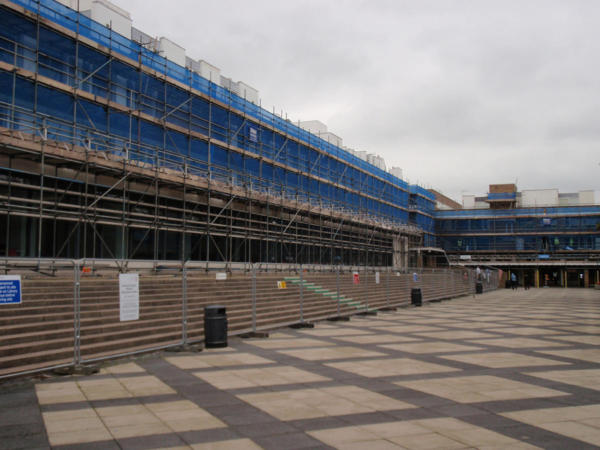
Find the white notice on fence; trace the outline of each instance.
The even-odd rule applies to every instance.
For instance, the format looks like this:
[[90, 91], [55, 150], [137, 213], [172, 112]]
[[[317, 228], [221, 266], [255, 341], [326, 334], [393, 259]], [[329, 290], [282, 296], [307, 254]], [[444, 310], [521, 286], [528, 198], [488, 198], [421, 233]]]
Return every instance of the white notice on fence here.
[[380, 283], [380, 274], [381, 273], [377, 272], [375, 274], [375, 283], [378, 284]]
[[139, 320], [139, 279], [138, 274], [119, 274], [120, 313], [120, 321]]

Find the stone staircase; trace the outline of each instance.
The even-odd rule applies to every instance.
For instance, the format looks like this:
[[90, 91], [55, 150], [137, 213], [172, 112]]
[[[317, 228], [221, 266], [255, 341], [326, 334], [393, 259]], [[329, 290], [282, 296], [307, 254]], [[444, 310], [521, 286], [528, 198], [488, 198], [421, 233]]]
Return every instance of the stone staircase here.
[[346, 314], [350, 313], [350, 314], [358, 312], [374, 312], [378, 310], [369, 307], [361, 302], [348, 297], [345, 295], [337, 292], [337, 285], [335, 290], [328, 289], [316, 284], [297, 277], [285, 277], [286, 281], [302, 287], [304, 292], [304, 290], [313, 292], [329, 299], [335, 304], [340, 303], [340, 314], [342, 306], [345, 307], [355, 308], [348, 311], [344, 308]]
[[[408, 305], [410, 301], [411, 275], [381, 272], [378, 284], [374, 273], [360, 274], [360, 284], [354, 284], [351, 271], [338, 275], [334, 272], [304, 272], [301, 277], [295, 272], [257, 273], [254, 283], [256, 296], [253, 302], [253, 278], [251, 273], [229, 273], [226, 280], [216, 280], [214, 273], [188, 272], [186, 287], [187, 297], [187, 337], [189, 342], [204, 341], [204, 306], [220, 304], [227, 308], [229, 334], [242, 334], [253, 330], [253, 317], [256, 330], [266, 330], [301, 322], [312, 322], [328, 318], [375, 311], [384, 307]], [[80, 288], [80, 351], [82, 362], [128, 353], [179, 345], [183, 338], [183, 275], [140, 274], [140, 319], [135, 321], [120, 322], [118, 275], [113, 274], [82, 274]], [[73, 363], [75, 351], [75, 334], [74, 281], [72, 274], [44, 278], [39, 275], [22, 276], [22, 303], [17, 305], [0, 305], [0, 376]], [[420, 283], [424, 302], [463, 295], [471, 292], [471, 286], [457, 273], [453, 278], [440, 272], [424, 274]], [[278, 289], [278, 281], [287, 281], [286, 289]]]

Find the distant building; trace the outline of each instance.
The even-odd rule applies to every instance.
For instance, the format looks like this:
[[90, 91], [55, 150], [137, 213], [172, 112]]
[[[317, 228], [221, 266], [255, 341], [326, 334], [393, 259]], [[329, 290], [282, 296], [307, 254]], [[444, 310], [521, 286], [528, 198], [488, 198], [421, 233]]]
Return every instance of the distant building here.
[[600, 191], [589, 190], [585, 190], [573, 193], [560, 193], [558, 189], [554, 188], [550, 189], [541, 189], [517, 191], [516, 185], [512, 184], [493, 184], [489, 186], [489, 193], [484, 196], [478, 196], [470, 194], [464, 194], [462, 198], [462, 207], [465, 209], [479, 209], [481, 208], [500, 209], [543, 206], [574, 206], [595, 205], [600, 204]]
[[454, 261], [472, 265], [490, 265], [501, 268], [508, 272], [516, 272], [521, 283], [539, 286], [590, 286], [600, 281], [600, 199], [598, 192], [589, 190], [572, 193], [560, 193], [558, 189], [543, 189], [518, 191], [515, 184], [492, 184], [486, 196], [464, 195], [462, 208], [436, 211], [436, 230], [437, 242]]

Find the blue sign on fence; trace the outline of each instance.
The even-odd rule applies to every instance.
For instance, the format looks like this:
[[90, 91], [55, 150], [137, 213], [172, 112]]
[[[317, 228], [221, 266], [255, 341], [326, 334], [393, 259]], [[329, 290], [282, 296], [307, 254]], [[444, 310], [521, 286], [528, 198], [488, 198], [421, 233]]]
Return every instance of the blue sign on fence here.
[[20, 275], [0, 275], [0, 305], [5, 304], [21, 304], [21, 279]]

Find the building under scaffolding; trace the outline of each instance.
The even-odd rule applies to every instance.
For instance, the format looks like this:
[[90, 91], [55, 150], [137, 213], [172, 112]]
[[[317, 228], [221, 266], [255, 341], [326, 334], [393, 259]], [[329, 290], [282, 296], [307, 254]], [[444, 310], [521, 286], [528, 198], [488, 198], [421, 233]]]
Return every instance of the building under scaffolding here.
[[464, 196], [463, 201], [465, 208], [436, 211], [436, 230], [439, 246], [443, 248], [453, 261], [472, 266], [488, 265], [515, 273], [521, 285], [537, 286], [589, 287], [600, 283], [600, 207], [593, 191], [563, 194], [556, 189], [530, 190], [518, 192], [515, 184], [490, 185], [488, 195], [480, 197]]
[[284, 263], [378, 265], [407, 266], [409, 248], [434, 246], [434, 196], [422, 187], [410, 185], [383, 170], [260, 107], [254, 98], [245, 100], [238, 83], [237, 94], [202, 76], [202, 66], [186, 68], [162, 56], [155, 49], [133, 40], [54, 0], [0, 0], [0, 254], [5, 257], [34, 258], [91, 258], [196, 261], [230, 263]]

